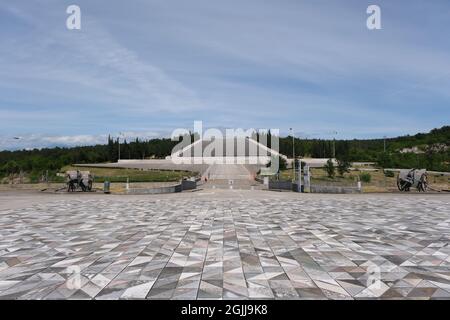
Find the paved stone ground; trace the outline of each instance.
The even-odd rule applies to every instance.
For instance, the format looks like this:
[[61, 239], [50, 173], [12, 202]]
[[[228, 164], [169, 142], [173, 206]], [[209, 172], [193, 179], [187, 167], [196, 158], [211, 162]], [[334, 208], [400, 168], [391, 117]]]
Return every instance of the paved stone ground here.
[[260, 191], [210, 192], [200, 191], [188, 195], [146, 196], [71, 196], [41, 195], [33, 197], [0, 197], [0, 299], [262, 299], [351, 299], [355, 298], [408, 299], [450, 298], [450, 196], [400, 195], [303, 195]]

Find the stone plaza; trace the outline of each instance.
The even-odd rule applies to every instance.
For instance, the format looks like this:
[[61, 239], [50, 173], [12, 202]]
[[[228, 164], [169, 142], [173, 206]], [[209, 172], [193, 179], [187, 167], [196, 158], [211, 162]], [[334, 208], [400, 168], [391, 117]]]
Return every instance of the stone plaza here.
[[249, 190], [203, 190], [180, 194], [147, 196], [84, 194], [0, 193], [0, 299], [450, 299], [450, 195], [382, 194], [336, 195], [304, 194]]

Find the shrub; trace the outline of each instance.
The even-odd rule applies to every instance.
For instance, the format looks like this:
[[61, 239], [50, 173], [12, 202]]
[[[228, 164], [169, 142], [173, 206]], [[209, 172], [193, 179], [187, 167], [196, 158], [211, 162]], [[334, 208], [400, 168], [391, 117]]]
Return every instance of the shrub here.
[[371, 182], [371, 177], [370, 173], [364, 172], [360, 174], [359, 177], [362, 182], [369, 183]]
[[323, 168], [326, 172], [328, 177], [331, 178], [333, 178], [335, 175], [335, 167], [333, 162], [332, 159], [328, 159], [328, 160], [324, 166], [324, 168]]
[[8, 161], [1, 169], [2, 174], [5, 175], [18, 173], [20, 170], [19, 164], [16, 161], [12, 160], [10, 161]]
[[338, 164], [337, 168], [338, 172], [341, 177], [345, 174], [343, 173], [347, 173], [350, 171], [349, 169], [351, 165], [349, 161], [344, 159], [338, 159]]

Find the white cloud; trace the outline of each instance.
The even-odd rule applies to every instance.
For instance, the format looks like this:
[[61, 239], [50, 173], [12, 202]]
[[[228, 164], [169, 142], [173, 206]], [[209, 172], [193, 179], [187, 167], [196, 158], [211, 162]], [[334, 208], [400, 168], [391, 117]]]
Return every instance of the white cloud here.
[[[86, 146], [99, 144], [103, 145], [107, 143], [108, 134], [88, 135], [54, 135], [32, 134], [24, 134], [17, 136], [0, 136], [0, 150], [9, 150], [41, 148], [60, 146], [61, 147]], [[164, 136], [162, 133], [150, 131], [136, 131], [132, 132], [123, 132], [110, 134], [116, 140], [119, 136], [122, 143], [125, 138], [128, 142], [133, 141], [137, 138], [141, 140], [147, 140]]]

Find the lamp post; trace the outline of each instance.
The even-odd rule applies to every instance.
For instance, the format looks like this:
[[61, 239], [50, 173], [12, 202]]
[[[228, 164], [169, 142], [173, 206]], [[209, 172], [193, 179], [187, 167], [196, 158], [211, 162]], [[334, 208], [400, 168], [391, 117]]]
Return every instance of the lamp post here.
[[333, 159], [337, 158], [336, 157], [335, 150], [336, 152], [335, 147], [335, 139], [336, 141], [335, 136], [337, 135], [337, 131], [333, 131], [334, 136], [333, 141]]
[[120, 136], [124, 135], [122, 134], [124, 133], [119, 132], [118, 141], [118, 160], [119, 162], [121, 158], [120, 145]]
[[290, 128], [290, 132], [291, 132], [293, 147], [292, 145], [293, 150], [292, 148], [293, 161], [292, 163], [293, 171], [293, 176], [292, 181], [295, 181], [295, 141], [294, 137], [293, 130], [294, 129]]

